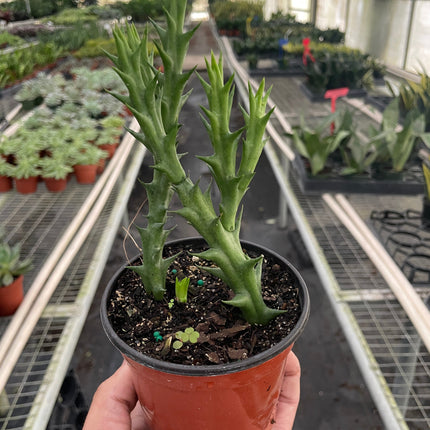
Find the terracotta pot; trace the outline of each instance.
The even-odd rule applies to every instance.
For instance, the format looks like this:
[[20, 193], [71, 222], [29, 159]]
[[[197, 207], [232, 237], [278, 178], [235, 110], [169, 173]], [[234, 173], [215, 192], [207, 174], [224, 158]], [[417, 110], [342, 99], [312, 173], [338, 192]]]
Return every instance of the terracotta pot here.
[[13, 314], [22, 302], [24, 296], [23, 281], [23, 275], [21, 275], [13, 281], [10, 285], [6, 286], [0, 286], [0, 316], [8, 316]]
[[107, 152], [108, 154], [108, 159], [111, 159], [115, 153], [116, 150], [119, 144], [118, 143], [115, 143], [111, 144], [104, 144], [99, 146], [99, 148]]
[[60, 192], [65, 190], [67, 185], [67, 178], [62, 179], [48, 178], [44, 178], [44, 182], [46, 187], [48, 191], [53, 192]]
[[106, 160], [104, 159], [100, 159], [98, 163], [97, 162], [97, 167], [96, 174], [99, 175], [103, 173], [105, 168], [106, 162]]
[[74, 168], [74, 172], [76, 176], [77, 182], [81, 184], [91, 184], [95, 182], [97, 174], [97, 164], [93, 164], [95, 165], [75, 165]]
[[15, 187], [18, 192], [22, 194], [28, 194], [33, 193], [37, 191], [38, 177], [31, 177], [29, 178], [23, 178], [19, 179], [15, 178]]
[[5, 192], [10, 191], [13, 187], [12, 182], [12, 178], [5, 176], [0, 175], [0, 192]]
[[[287, 337], [268, 350], [247, 359], [226, 364], [214, 365], [191, 366], [171, 363], [149, 357], [133, 349], [118, 337], [109, 323], [106, 308], [111, 292], [115, 287], [117, 278], [125, 267], [121, 268], [112, 279], [104, 292], [101, 309], [101, 317], [103, 326], [109, 339], [120, 351], [135, 373], [134, 382], [140, 403], [152, 430], [176, 430], [180, 429], [195, 430], [238, 430], [269, 430], [272, 426], [272, 421], [279, 396], [288, 354], [292, 348], [294, 342], [302, 332], [307, 321], [309, 313], [309, 297], [305, 283], [295, 268], [283, 258], [268, 250], [248, 242], [243, 242], [245, 249], [256, 249], [260, 252], [278, 258], [281, 265], [285, 264], [295, 279], [295, 283], [300, 292], [302, 312], [297, 324]], [[195, 238], [187, 241], [203, 241]]]

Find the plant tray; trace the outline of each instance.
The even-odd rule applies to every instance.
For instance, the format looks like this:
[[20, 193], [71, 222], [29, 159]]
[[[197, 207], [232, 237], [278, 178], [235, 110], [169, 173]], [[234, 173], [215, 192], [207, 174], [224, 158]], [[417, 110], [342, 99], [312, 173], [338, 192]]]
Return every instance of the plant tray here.
[[265, 67], [249, 70], [249, 74], [252, 76], [293, 76], [304, 75], [304, 70], [303, 65], [301, 61], [296, 59], [290, 59], [287, 66], [284, 68], [279, 68], [277, 64], [270, 68]]
[[381, 243], [401, 269], [409, 281], [414, 285], [428, 286], [430, 279], [430, 222], [422, 218], [421, 212], [414, 210], [408, 209], [402, 212], [390, 210], [374, 210], [370, 215], [370, 223], [373, 230]]
[[[324, 93], [316, 93], [311, 90], [305, 83], [300, 83], [300, 87], [303, 92], [308, 98], [310, 100], [313, 102], [320, 102], [329, 101], [331, 100], [324, 97]], [[350, 89], [348, 93], [347, 97], [352, 98], [359, 98], [366, 97], [367, 93], [368, 92], [364, 89]]]
[[320, 194], [326, 192], [341, 193], [386, 194], [419, 195], [424, 193], [424, 184], [420, 166], [412, 167], [400, 177], [395, 179], [387, 178], [376, 179], [368, 175], [359, 175], [343, 176], [335, 173], [324, 175], [311, 176], [306, 168], [302, 158], [297, 154], [292, 163], [294, 175], [303, 194]]

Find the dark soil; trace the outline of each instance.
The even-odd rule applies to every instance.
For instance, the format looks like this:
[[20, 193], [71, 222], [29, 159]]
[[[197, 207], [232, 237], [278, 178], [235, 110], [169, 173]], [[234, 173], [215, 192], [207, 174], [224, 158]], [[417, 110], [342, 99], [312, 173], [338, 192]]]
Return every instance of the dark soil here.
[[[117, 335], [133, 348], [153, 358], [180, 364], [195, 365], [206, 365], [232, 362], [250, 357], [270, 348], [289, 334], [296, 324], [301, 314], [301, 308], [296, 276], [282, 263], [270, 256], [264, 258], [262, 275], [263, 297], [268, 306], [286, 311], [265, 326], [249, 325], [241, 316], [240, 310], [222, 302], [232, 298], [232, 292], [223, 282], [198, 267], [210, 264], [191, 254], [202, 250], [190, 247], [180, 255], [171, 266], [168, 274], [165, 300], [156, 301], [146, 293], [139, 277], [133, 270], [126, 269], [122, 272], [112, 293], [108, 306], [108, 317]], [[176, 333], [190, 327], [200, 334], [197, 343], [184, 342], [182, 347], [178, 349], [173, 348]], [[188, 276], [191, 280], [186, 304], [178, 303], [175, 298], [175, 277], [182, 279]], [[174, 255], [179, 251], [170, 247], [166, 247], [166, 255]], [[248, 252], [251, 257], [259, 256], [254, 252]], [[158, 331], [163, 338], [156, 339]], [[197, 285], [198, 280], [203, 281], [203, 285]], [[141, 264], [138, 259], [132, 264]], [[173, 307], [168, 305], [173, 298]]]

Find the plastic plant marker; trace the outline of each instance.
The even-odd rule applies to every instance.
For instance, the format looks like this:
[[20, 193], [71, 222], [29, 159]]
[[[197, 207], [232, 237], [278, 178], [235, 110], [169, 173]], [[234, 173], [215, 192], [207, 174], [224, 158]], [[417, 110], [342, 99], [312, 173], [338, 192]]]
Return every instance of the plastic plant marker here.
[[312, 54], [310, 48], [310, 38], [304, 38], [302, 42], [303, 43], [304, 49], [302, 59], [304, 65], [307, 66], [307, 60], [308, 56], [310, 58], [312, 62], [315, 62], [315, 59]]
[[[324, 98], [329, 99], [331, 99], [331, 112], [334, 113], [336, 112], [336, 102], [337, 98], [346, 96], [349, 92], [349, 88], [345, 87], [340, 88], [328, 90], [324, 93]], [[331, 134], [333, 134], [335, 129], [335, 124], [333, 121], [331, 124]]]
[[282, 58], [284, 53], [284, 45], [285, 47], [288, 43], [289, 42], [287, 38], [280, 38], [278, 43], [279, 45], [279, 58]]

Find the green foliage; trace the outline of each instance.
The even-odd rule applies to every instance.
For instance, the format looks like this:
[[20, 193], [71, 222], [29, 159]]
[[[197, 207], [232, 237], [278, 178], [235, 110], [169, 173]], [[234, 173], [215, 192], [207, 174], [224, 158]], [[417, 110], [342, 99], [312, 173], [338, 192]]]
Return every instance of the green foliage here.
[[339, 117], [339, 112], [327, 116], [319, 123], [315, 129], [311, 129], [305, 122], [303, 115], [301, 118], [300, 126], [293, 129], [293, 133], [289, 135], [293, 140], [295, 146], [301, 155], [309, 160], [312, 175], [316, 175], [325, 167], [328, 156], [336, 150], [344, 139], [350, 136], [351, 131], [344, 129], [337, 130], [332, 134], [329, 133], [330, 124]]
[[184, 343], [189, 342], [193, 344], [197, 343], [199, 336], [200, 338], [200, 333], [196, 331], [191, 327], [187, 327], [184, 331], [179, 331], [175, 333], [175, 337], [177, 340], [173, 342], [172, 346], [174, 350], [175, 349], [180, 349], [183, 345]]
[[69, 160], [66, 152], [57, 150], [53, 156], [41, 158], [39, 162], [40, 167], [41, 171], [41, 175], [46, 178], [65, 179], [69, 173], [73, 171], [73, 167], [69, 164]]
[[78, 136], [74, 142], [73, 146], [72, 146], [70, 155], [72, 160], [72, 164], [83, 165], [91, 165], [96, 164], [102, 159], [107, 158], [107, 153], [96, 146], [89, 143], [87, 143]]
[[29, 259], [21, 259], [21, 244], [16, 244], [12, 247], [4, 240], [4, 233], [2, 230], [0, 233], [0, 288], [11, 284], [14, 280], [17, 277], [28, 272], [32, 267], [32, 261]]
[[305, 68], [305, 72], [307, 79], [307, 84], [311, 90], [322, 95], [326, 90], [345, 87], [352, 89], [357, 89], [369, 87], [373, 84], [373, 71], [367, 61], [368, 56], [363, 54], [357, 50], [351, 50], [347, 51], [343, 50], [326, 50], [314, 52], [315, 62], [309, 60]]
[[179, 280], [176, 276], [175, 283], [175, 294], [176, 298], [179, 303], [187, 303], [187, 299], [188, 289], [190, 282], [190, 278], [185, 277], [181, 280]]
[[[14, 168], [15, 166], [10, 163], [4, 158], [0, 156], [0, 176], [14, 177], [13, 176], [14, 172]], [[1, 145], [0, 147], [1, 149]]]
[[108, 39], [98, 38], [96, 39], [91, 39], [86, 41], [80, 49], [73, 53], [76, 58], [90, 58], [99, 56], [103, 55], [104, 50], [105, 51], [111, 54], [116, 55], [116, 48], [115, 43], [113, 39]]
[[[160, 279], [154, 279], [154, 255], [163, 249], [166, 232], [158, 236], [159, 241], [154, 241], [155, 235], [162, 231], [171, 194], [161, 202], [154, 199], [159, 193], [159, 189], [175, 190], [183, 207], [176, 212], [193, 225], [209, 245], [209, 249], [197, 255], [218, 266], [204, 269], [219, 277], [231, 287], [236, 296], [226, 303], [239, 307], [249, 323], [266, 323], [283, 312], [267, 307], [262, 298], [261, 283], [262, 257], [252, 259], [244, 253], [239, 236], [241, 216], [240, 204], [254, 174], [256, 165], [263, 149], [265, 127], [272, 112], [265, 112], [269, 95], [264, 91], [264, 80], [255, 94], [249, 86], [249, 113], [243, 110], [244, 128], [231, 132], [229, 125], [234, 94], [233, 89], [233, 77], [224, 82], [222, 58], [217, 62], [214, 56], [207, 63], [209, 83], [200, 78], [208, 100], [208, 108], [202, 108], [205, 115], [204, 122], [214, 150], [212, 156], [198, 157], [208, 165], [221, 196], [221, 202], [217, 213], [210, 197], [210, 190], [203, 192], [187, 175], [180, 161], [181, 157], [177, 152], [178, 115], [187, 97], [183, 91], [191, 73], [182, 73], [182, 66], [189, 42], [195, 30], [183, 33], [186, 0], [170, 0], [165, 2], [167, 30], [154, 24], [160, 39], [156, 44], [164, 67], [164, 73], [157, 71], [153, 65], [153, 59], [147, 55], [147, 32], [141, 40], [134, 26], [128, 26], [125, 31], [116, 28], [114, 35], [116, 41], [118, 56], [109, 56], [115, 65], [115, 69], [126, 84], [129, 91], [128, 96], [115, 94], [134, 114], [142, 131], [133, 135], [152, 152], [154, 160], [154, 180], [147, 187], [149, 210], [148, 221], [157, 221], [140, 230], [143, 248], [149, 247], [147, 255], [143, 254], [143, 262], [149, 266], [132, 267], [142, 278], [144, 286], [159, 299], [163, 298], [164, 284], [156, 292], [147, 286], [157, 284]], [[158, 266], [164, 277], [171, 262], [163, 262]], [[246, 135], [239, 152], [239, 141], [246, 130]]]
[[25, 43], [25, 41], [20, 37], [13, 35], [6, 31], [2, 31], [4, 32], [0, 32], [0, 48], [10, 46], [16, 46], [14, 47], [21, 45]]
[[[420, 81], [418, 83], [411, 80], [408, 80], [401, 84], [399, 88], [400, 108], [401, 111], [404, 115], [412, 110], [417, 110], [424, 115], [425, 121], [425, 130], [430, 132], [430, 78], [423, 67], [423, 71], [419, 73]], [[393, 95], [395, 92], [391, 85], [387, 83]]]
[[0, 71], [2, 71], [0, 85], [4, 87], [19, 80], [32, 73], [36, 66], [44, 66], [52, 63], [63, 54], [62, 48], [57, 46], [52, 43], [33, 45], [29, 47], [19, 49], [7, 54], [0, 56]]
[[383, 162], [390, 161], [392, 168], [395, 172], [401, 172], [412, 154], [416, 149], [419, 138], [430, 148], [430, 133], [425, 133], [425, 125], [424, 116], [417, 111], [410, 111], [407, 115], [404, 122], [403, 127], [398, 127], [399, 117], [399, 100], [395, 98], [384, 111], [383, 116], [383, 120], [379, 131], [372, 128], [371, 132], [373, 136], [382, 133], [381, 138], [374, 140], [374, 143], [378, 152], [377, 160]]
[[97, 21], [98, 17], [96, 14], [94, 14], [90, 8], [67, 8], [55, 15], [48, 16], [44, 18], [42, 22], [46, 22], [50, 21], [57, 25], [63, 25], [67, 26], [87, 22], [93, 22]]
[[83, 23], [79, 21], [77, 23], [69, 27], [56, 30], [52, 32], [42, 33], [38, 36], [38, 40], [43, 43], [53, 43], [57, 46], [61, 46], [65, 52], [72, 52], [77, 50], [83, 46], [85, 42], [91, 39], [101, 38], [106, 39], [108, 38], [106, 31], [96, 24], [98, 23], [96, 22]]
[[162, 2], [158, 0], [130, 0], [129, 2], [119, 6], [121, 9], [123, 14], [127, 16], [130, 15], [135, 22], [144, 22], [148, 21], [150, 17], [154, 19], [162, 16]]

